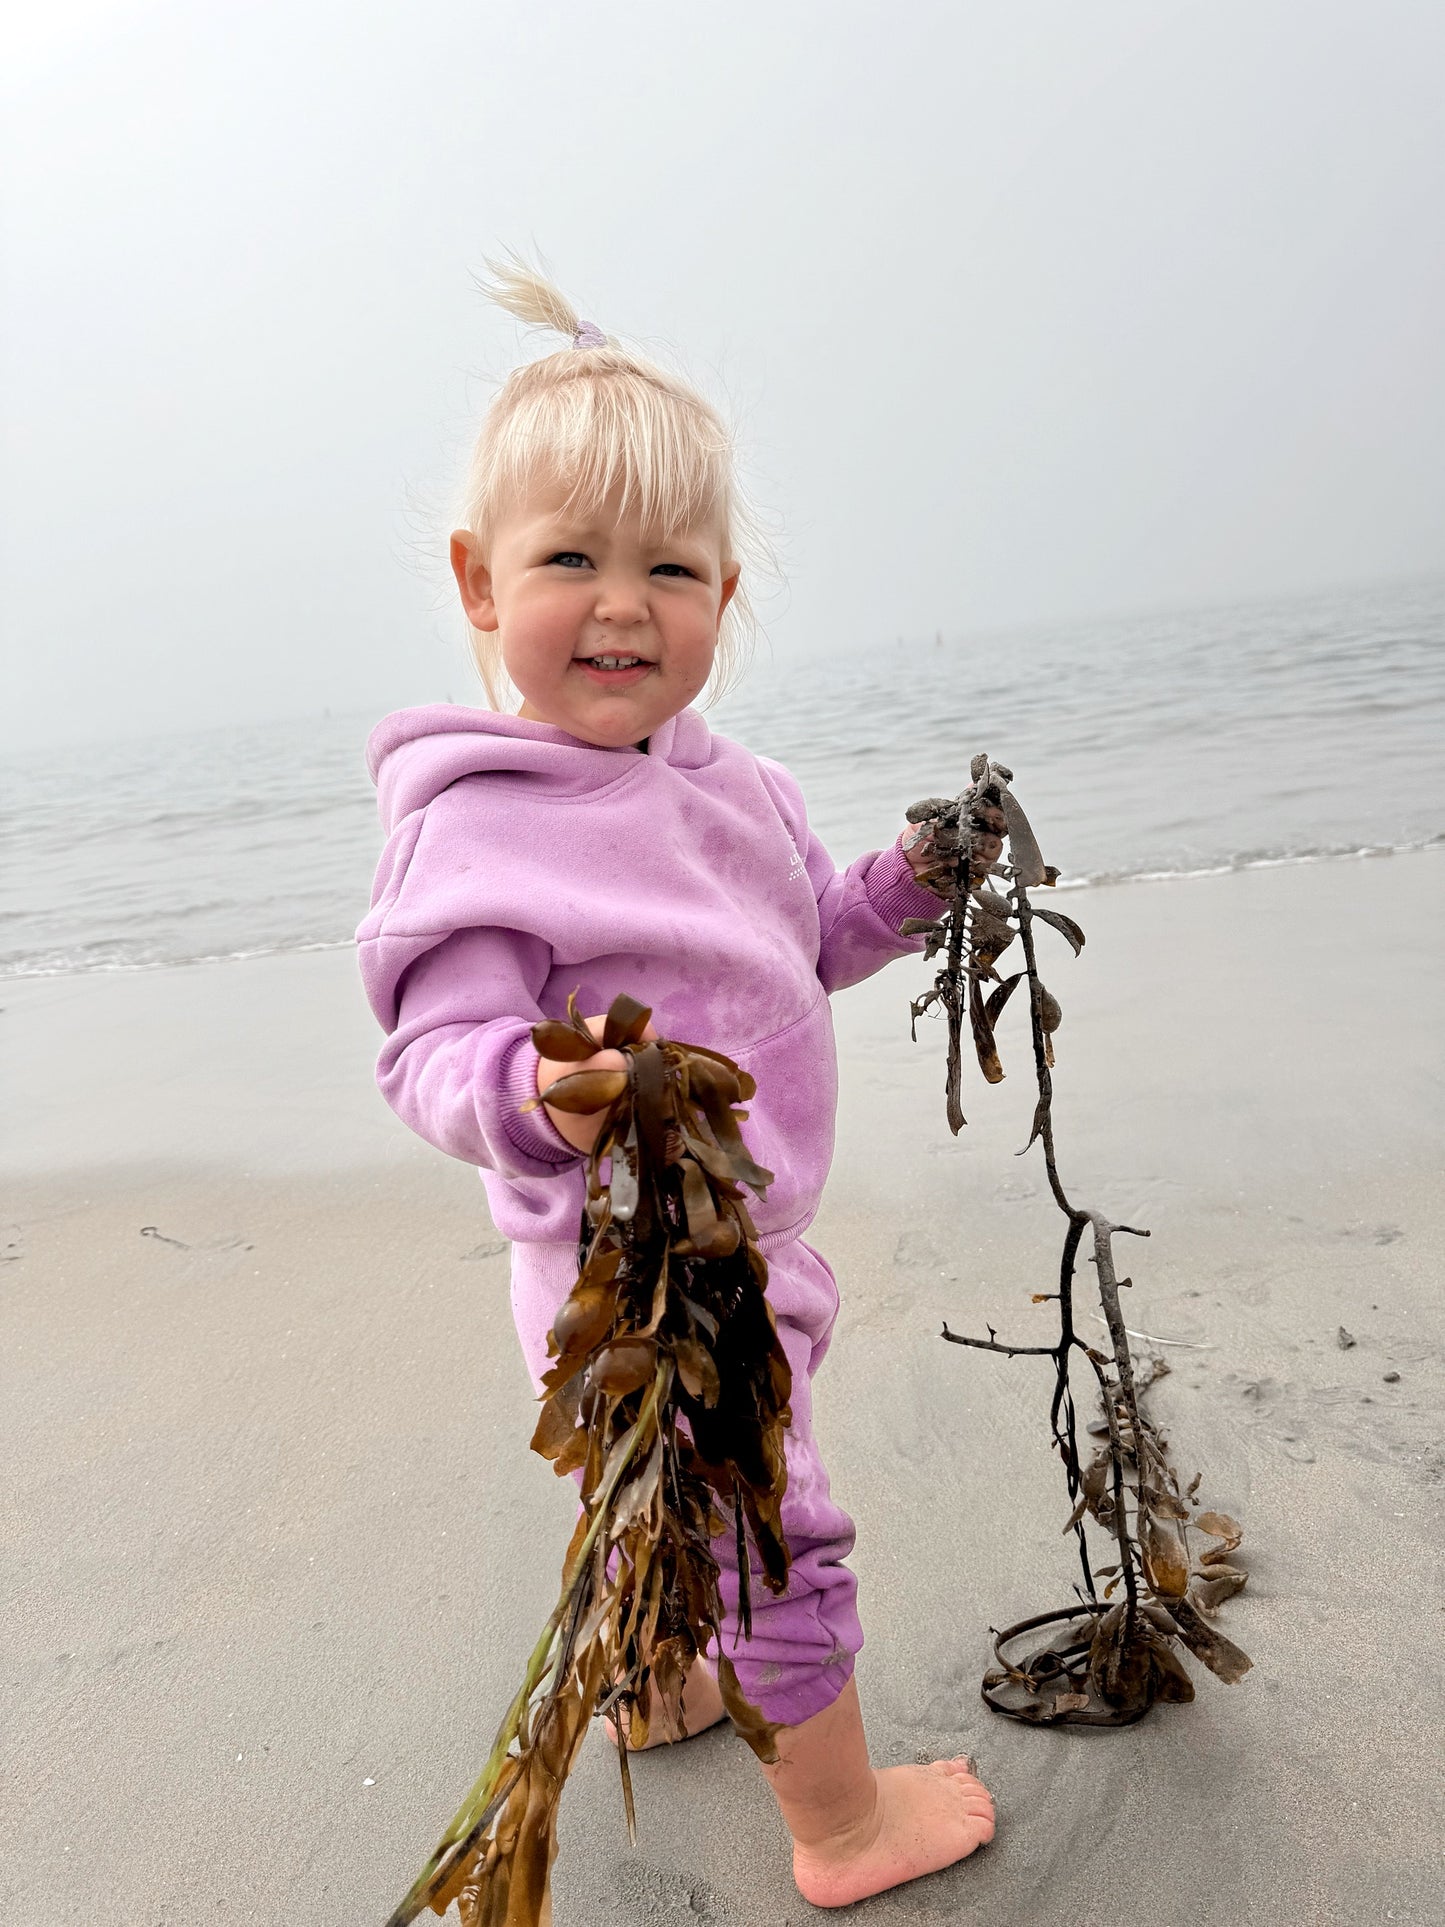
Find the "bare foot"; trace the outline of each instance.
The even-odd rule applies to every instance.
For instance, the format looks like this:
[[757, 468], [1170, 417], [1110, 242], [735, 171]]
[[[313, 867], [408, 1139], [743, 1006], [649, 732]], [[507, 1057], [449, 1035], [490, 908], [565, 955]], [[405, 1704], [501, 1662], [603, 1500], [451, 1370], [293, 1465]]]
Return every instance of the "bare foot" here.
[[[647, 1739], [639, 1747], [628, 1740], [628, 1751], [647, 1750], [659, 1745], [670, 1744], [684, 1737], [691, 1738], [725, 1718], [724, 1704], [714, 1676], [705, 1664], [697, 1660], [690, 1669], [683, 1690], [683, 1711], [687, 1728], [686, 1736], [680, 1735], [670, 1730], [655, 1698]], [[615, 1743], [618, 1737], [616, 1722], [608, 1715], [605, 1723]]]
[[828, 1839], [808, 1845], [794, 1843], [795, 1882], [804, 1898], [820, 1908], [841, 1907], [949, 1866], [991, 1840], [995, 1830], [993, 1801], [964, 1758], [924, 1765], [884, 1769], [875, 1773], [877, 1796], [873, 1811], [865, 1820]]

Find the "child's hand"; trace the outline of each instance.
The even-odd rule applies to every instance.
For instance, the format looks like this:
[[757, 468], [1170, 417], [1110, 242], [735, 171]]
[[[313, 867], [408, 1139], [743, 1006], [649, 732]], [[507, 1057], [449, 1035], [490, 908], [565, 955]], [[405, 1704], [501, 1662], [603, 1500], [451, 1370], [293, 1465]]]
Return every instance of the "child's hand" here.
[[[938, 852], [934, 844], [932, 819], [906, 826], [902, 844], [904, 854], [916, 879], [925, 888], [944, 899], [953, 897], [957, 880], [957, 857]], [[990, 832], [975, 829], [973, 837], [971, 874], [974, 882], [982, 881], [1003, 852], [1002, 838]]]
[[[548, 1117], [563, 1138], [581, 1152], [590, 1152], [600, 1129], [602, 1111], [582, 1114], [561, 1111], [545, 1104], [545, 1092], [558, 1079], [579, 1072], [593, 1070], [624, 1070], [627, 1062], [621, 1050], [604, 1049], [581, 1061], [562, 1061], [539, 1057], [536, 1080], [538, 1095], [543, 1098]], [[601, 1038], [606, 1022], [606, 1014], [600, 1014], [583, 1020], [595, 1038]], [[649, 1021], [643, 1033], [644, 1040], [656, 1039], [658, 1033]]]

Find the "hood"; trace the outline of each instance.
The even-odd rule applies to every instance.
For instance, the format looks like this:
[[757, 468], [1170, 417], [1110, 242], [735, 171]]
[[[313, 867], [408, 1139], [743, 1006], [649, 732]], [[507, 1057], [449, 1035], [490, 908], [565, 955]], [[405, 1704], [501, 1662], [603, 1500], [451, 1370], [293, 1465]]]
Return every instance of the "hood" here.
[[[555, 727], [503, 713], [451, 704], [436, 704], [396, 711], [377, 724], [368, 741], [367, 764], [378, 791], [379, 812], [387, 832], [461, 778], [486, 772], [540, 784], [553, 794], [576, 795], [599, 790], [618, 780], [642, 752], [630, 745], [611, 750], [586, 743]], [[698, 767], [710, 761], [711, 739], [707, 725], [695, 710], [685, 709], [658, 729], [648, 741], [647, 755], [680, 767]]]

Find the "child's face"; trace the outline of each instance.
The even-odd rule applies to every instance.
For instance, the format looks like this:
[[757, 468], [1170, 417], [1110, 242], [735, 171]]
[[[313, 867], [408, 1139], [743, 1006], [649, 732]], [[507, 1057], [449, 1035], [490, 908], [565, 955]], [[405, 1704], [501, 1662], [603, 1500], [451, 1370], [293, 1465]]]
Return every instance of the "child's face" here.
[[561, 490], [541, 489], [515, 504], [496, 528], [485, 555], [470, 533], [452, 536], [452, 563], [468, 618], [480, 630], [498, 633], [506, 671], [524, 698], [520, 716], [553, 725], [588, 743], [610, 748], [641, 742], [700, 693], [711, 670], [722, 615], [737, 585], [738, 567], [724, 562], [721, 527], [711, 524], [660, 536], [634, 516], [571, 511]]

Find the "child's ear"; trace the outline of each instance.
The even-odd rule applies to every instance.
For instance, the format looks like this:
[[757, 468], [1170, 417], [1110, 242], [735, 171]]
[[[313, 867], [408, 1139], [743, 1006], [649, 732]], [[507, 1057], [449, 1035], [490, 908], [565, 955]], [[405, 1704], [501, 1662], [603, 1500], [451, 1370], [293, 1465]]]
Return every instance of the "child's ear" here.
[[720, 622], [739, 585], [741, 571], [740, 565], [732, 564], [724, 574], [717, 613], [717, 617]]
[[494, 632], [499, 627], [492, 587], [491, 573], [482, 558], [474, 535], [468, 530], [458, 530], [451, 535], [449, 548], [450, 560], [464, 610], [472, 627], [483, 632]]

